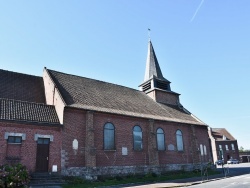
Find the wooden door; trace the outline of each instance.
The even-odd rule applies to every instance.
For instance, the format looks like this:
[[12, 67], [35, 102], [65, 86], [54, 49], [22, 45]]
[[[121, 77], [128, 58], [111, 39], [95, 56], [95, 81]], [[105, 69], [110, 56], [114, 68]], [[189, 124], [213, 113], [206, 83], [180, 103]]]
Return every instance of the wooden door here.
[[48, 172], [49, 156], [49, 147], [50, 139], [48, 138], [38, 138], [37, 143], [37, 147], [36, 164], [36, 171], [39, 172]]

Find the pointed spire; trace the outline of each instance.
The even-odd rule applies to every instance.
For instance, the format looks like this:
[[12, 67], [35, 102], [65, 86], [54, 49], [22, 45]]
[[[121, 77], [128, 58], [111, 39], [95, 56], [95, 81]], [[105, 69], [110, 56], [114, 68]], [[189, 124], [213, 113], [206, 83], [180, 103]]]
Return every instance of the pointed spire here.
[[154, 89], [159, 89], [167, 91], [171, 91], [170, 84], [170, 82], [166, 79], [163, 77], [158, 61], [156, 56], [154, 50], [151, 40], [149, 38], [148, 47], [148, 52], [147, 56], [146, 69], [144, 79], [144, 83], [140, 85], [142, 91], [148, 91]]
[[146, 69], [144, 79], [144, 81], [146, 81], [152, 78], [153, 77], [155, 77], [159, 79], [166, 80], [163, 76], [159, 65], [158, 62], [157, 58], [155, 54], [153, 46], [150, 39], [149, 38], [148, 47], [148, 52], [147, 56]]

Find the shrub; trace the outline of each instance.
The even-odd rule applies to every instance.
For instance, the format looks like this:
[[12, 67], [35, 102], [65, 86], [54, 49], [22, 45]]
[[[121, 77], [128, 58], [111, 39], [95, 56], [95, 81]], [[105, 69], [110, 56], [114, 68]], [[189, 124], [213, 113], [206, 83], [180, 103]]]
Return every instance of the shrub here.
[[123, 177], [119, 176], [117, 176], [115, 177], [117, 181], [119, 181], [123, 180]]
[[18, 164], [14, 165], [4, 165], [0, 166], [0, 187], [2, 188], [9, 187], [7, 188], [22, 187], [27, 187], [30, 180], [29, 174], [26, 168], [26, 167], [21, 164]]

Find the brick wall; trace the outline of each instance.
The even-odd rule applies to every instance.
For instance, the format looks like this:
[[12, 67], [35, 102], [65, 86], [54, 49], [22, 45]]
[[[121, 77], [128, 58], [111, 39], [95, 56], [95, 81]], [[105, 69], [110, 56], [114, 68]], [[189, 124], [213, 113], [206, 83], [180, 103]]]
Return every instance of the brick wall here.
[[63, 124], [64, 108], [66, 105], [58, 89], [55, 85], [52, 79], [45, 68], [43, 72], [44, 87], [45, 89], [46, 104], [53, 105], [55, 105], [55, 107], [60, 123]]
[[[193, 126], [191, 130], [191, 125], [178, 123], [158, 121], [150, 121], [147, 119], [124, 116], [119, 115], [95, 112], [91, 112], [91, 116], [84, 110], [70, 108], [66, 108], [64, 118], [63, 143], [62, 147], [64, 152], [65, 161], [64, 168], [77, 167], [94, 166], [95, 161], [97, 167], [118, 166], [149, 165], [176, 164], [199, 163], [201, 162], [199, 147], [201, 144], [206, 147], [207, 155], [202, 158], [202, 162], [207, 162], [212, 158], [208, 157], [211, 155], [209, 145], [207, 127], [203, 126]], [[115, 150], [103, 150], [103, 129], [106, 122], [112, 123], [115, 127]], [[142, 128], [143, 149], [140, 151], [134, 151], [133, 146], [133, 126], [138, 125]], [[157, 151], [156, 146], [156, 132], [157, 128], [163, 128], [165, 136], [166, 151]], [[176, 151], [176, 132], [178, 129], [182, 131], [184, 144], [184, 151]], [[72, 143], [75, 138], [78, 142], [79, 148], [76, 153], [72, 148]], [[122, 155], [122, 149], [127, 147], [127, 155]], [[174, 145], [174, 150], [168, 150], [169, 145]], [[91, 146], [93, 152], [89, 154], [90, 150], [85, 146]], [[91, 123], [88, 125], [87, 117], [90, 117]], [[93, 161], [86, 159], [85, 157], [92, 157]], [[90, 143], [94, 140], [94, 144]], [[152, 145], [148, 145], [149, 141]], [[197, 158], [196, 162], [193, 158]], [[87, 160], [90, 164], [86, 164]], [[86, 139], [87, 136], [91, 139]]]
[[[85, 166], [85, 151], [86, 129], [86, 112], [82, 110], [80, 110], [69, 108], [65, 108], [64, 117], [64, 126], [62, 136], [63, 140], [62, 145], [62, 168], [75, 167], [81, 167]], [[73, 149], [73, 141], [77, 139], [78, 145], [78, 149]]]
[[[97, 152], [97, 166], [109, 166], [132, 165], [136, 164], [139, 165], [148, 165], [149, 156], [148, 155], [148, 147], [147, 149], [148, 141], [148, 131], [147, 127], [149, 126], [149, 121], [144, 119], [134, 118], [123, 116], [119, 116], [110, 114], [98, 113], [94, 113], [95, 135], [95, 144]], [[112, 123], [115, 127], [115, 143], [116, 149], [113, 151], [104, 151], [103, 146], [103, 128], [106, 122]], [[133, 127], [136, 125], [140, 126], [142, 130], [142, 134], [143, 148], [141, 151], [133, 151]], [[127, 155], [122, 155], [122, 147], [127, 148]]]
[[[208, 131], [207, 127], [197, 126], [195, 126], [195, 137], [197, 138], [197, 142], [195, 150], [196, 148], [197, 150], [195, 151], [199, 154], [199, 158], [200, 162], [211, 162], [213, 161], [212, 157], [211, 148], [209, 141], [209, 138]], [[201, 155], [200, 146], [202, 145], [203, 147], [203, 155]], [[206, 148], [206, 154], [205, 156], [204, 145]]]
[[[50, 144], [49, 164], [48, 168], [50, 172], [52, 169], [52, 165], [58, 165], [58, 171], [60, 171], [61, 161], [61, 155], [60, 157], [61, 149], [61, 128], [57, 127], [41, 126], [42, 125], [31, 124], [0, 122], [0, 164], [11, 163], [14, 157], [15, 162], [19, 162], [25, 165], [32, 172], [34, 172], [36, 168], [36, 152], [37, 144], [35, 140], [34, 141], [35, 134], [48, 135], [53, 135], [53, 140]], [[8, 144], [4, 136], [6, 132], [17, 133], [21, 133], [26, 134], [26, 139], [20, 144]]]
[[172, 92], [159, 90], [160, 89], [155, 89], [149, 92], [146, 92], [148, 93], [146, 94], [154, 100], [160, 103], [175, 105], [178, 105], [179, 103], [179, 94], [176, 94]]
[[173, 105], [178, 105], [179, 103], [179, 95], [172, 92], [157, 90], [158, 89], [154, 90], [155, 94], [155, 100], [160, 103], [170, 104]]

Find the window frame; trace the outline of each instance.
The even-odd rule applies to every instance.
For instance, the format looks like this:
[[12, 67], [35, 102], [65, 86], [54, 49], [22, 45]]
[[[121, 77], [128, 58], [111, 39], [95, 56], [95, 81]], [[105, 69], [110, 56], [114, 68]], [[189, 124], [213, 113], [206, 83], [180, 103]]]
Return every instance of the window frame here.
[[231, 143], [232, 152], [233, 151], [235, 151], [234, 143]]
[[226, 151], [229, 151], [229, 148], [227, 144], [225, 146]]
[[[156, 134], [156, 138], [157, 150], [160, 151], [165, 151], [166, 149], [165, 137], [165, 133], [163, 129], [159, 127], [158, 129], [157, 127]], [[163, 143], [164, 148], [163, 149], [159, 149], [158, 134], [159, 136], [162, 135], [163, 136], [163, 140], [161, 144]], [[162, 133], [158, 133], [158, 130], [162, 130]]]
[[[175, 133], [176, 139], [176, 150], [180, 152], [183, 152], [184, 150], [184, 149], [183, 134], [181, 130], [179, 129], [177, 129]], [[180, 147], [178, 143], [178, 138], [181, 138], [182, 149], [180, 149]], [[177, 134], [177, 132], [180, 132], [180, 134]], [[177, 137], [177, 136], [181, 136], [182, 137]]]
[[[109, 151], [109, 150], [111, 151], [116, 150], [116, 146], [115, 142], [116, 144], [115, 133], [115, 127], [113, 123], [109, 122], [108, 122], [104, 124], [103, 129], [103, 148], [105, 151]], [[112, 132], [110, 131], [114, 132], [112, 134], [113, 138], [112, 143], [112, 147], [108, 148], [110, 147], [108, 147], [110, 143], [108, 142], [112, 139], [109, 138], [108, 140], [105, 139], [108, 135], [105, 136], [105, 132], [108, 131]], [[108, 128], [104, 127], [108, 125], [112, 125], [113, 127], [113, 129]]]
[[[22, 144], [22, 136], [8, 136], [7, 141], [8, 144]], [[11, 139], [9, 138], [13, 138], [14, 139], [13, 142], [9, 140]], [[20, 141], [17, 140], [19, 137]]]
[[49, 145], [50, 143], [50, 138], [40, 138], [40, 136], [37, 140], [37, 144], [42, 145]]
[[219, 146], [219, 151], [223, 150], [222, 147], [221, 143]]
[[[139, 125], [135, 125], [133, 128], [133, 150], [136, 151], [142, 151], [143, 149], [143, 133], [142, 129]], [[136, 127], [140, 128], [141, 138], [140, 143], [141, 141], [141, 148], [140, 149], [136, 149], [135, 146], [135, 141], [136, 141], [134, 132], [138, 132], [134, 130]]]

